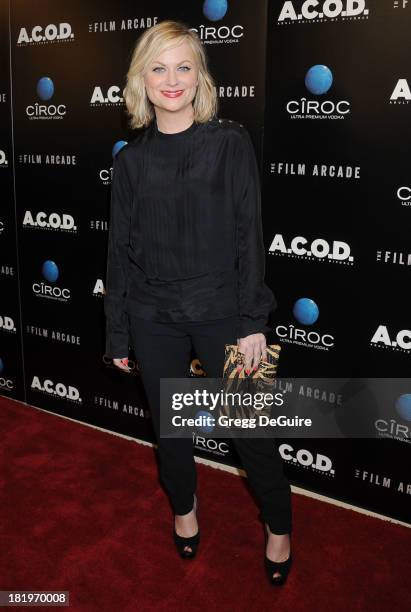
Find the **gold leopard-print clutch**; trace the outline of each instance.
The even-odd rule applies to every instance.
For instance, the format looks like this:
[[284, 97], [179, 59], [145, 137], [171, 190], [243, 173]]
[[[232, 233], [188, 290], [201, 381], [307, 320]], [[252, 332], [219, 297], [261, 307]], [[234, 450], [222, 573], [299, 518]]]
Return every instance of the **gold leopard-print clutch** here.
[[[225, 344], [225, 356], [223, 372], [223, 388], [226, 393], [232, 393], [248, 391], [252, 393], [259, 392], [272, 392], [274, 380], [277, 374], [277, 370], [281, 346], [277, 344], [270, 344], [266, 346], [267, 360], [260, 359], [259, 365], [256, 371], [251, 371], [249, 375], [246, 374], [244, 367], [238, 373], [237, 369], [238, 365], [244, 366], [244, 354], [238, 350], [238, 345], [232, 344]], [[235, 408], [235, 416], [240, 418], [245, 417], [252, 418], [259, 414], [271, 416], [271, 406], [268, 405], [258, 410], [250, 406], [245, 407], [241, 406]], [[227, 416], [233, 416], [233, 409], [225, 404], [221, 412]]]

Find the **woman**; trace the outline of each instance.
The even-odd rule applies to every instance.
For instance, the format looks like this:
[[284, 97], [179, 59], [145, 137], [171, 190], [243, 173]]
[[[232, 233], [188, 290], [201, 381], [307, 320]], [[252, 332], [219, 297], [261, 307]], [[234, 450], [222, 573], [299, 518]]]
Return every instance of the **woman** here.
[[[260, 358], [266, 359], [267, 317], [276, 304], [272, 291], [264, 284], [265, 259], [262, 232], [259, 175], [252, 143], [246, 128], [236, 121], [217, 119], [217, 102], [214, 82], [209, 72], [204, 48], [196, 33], [180, 22], [164, 21], [148, 30], [139, 38], [131, 59], [124, 96], [132, 128], [145, 128], [117, 153], [113, 167], [105, 310], [107, 320], [106, 353], [117, 367], [127, 371], [129, 340], [133, 347], [150, 407], [159, 451], [160, 478], [169, 496], [174, 513], [174, 540], [182, 557], [195, 557], [200, 534], [197, 521], [196, 472], [191, 439], [160, 438], [160, 377], [187, 377], [192, 345], [208, 377], [222, 377], [225, 343], [236, 344], [245, 357], [244, 366], [247, 372], [258, 367]], [[260, 504], [266, 531], [266, 567], [272, 584], [284, 584], [290, 567], [291, 499], [289, 484], [283, 473], [282, 462], [272, 439], [232, 439]]]

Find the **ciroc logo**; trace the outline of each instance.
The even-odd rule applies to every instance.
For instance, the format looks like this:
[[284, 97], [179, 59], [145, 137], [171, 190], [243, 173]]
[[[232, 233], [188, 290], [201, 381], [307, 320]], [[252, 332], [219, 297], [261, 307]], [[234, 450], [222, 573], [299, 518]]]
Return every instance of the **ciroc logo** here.
[[402, 206], [405, 206], [410, 207], [411, 205], [411, 187], [409, 186], [402, 186], [400, 187], [399, 187], [396, 194], [398, 199], [400, 200]]
[[198, 435], [193, 432], [193, 441], [195, 448], [214, 455], [223, 456], [229, 454], [229, 448], [227, 442], [221, 439], [207, 438]]
[[[313, 330], [307, 330], [297, 327], [292, 324], [287, 325], [276, 325], [275, 332], [282, 341], [289, 343], [316, 349], [324, 350], [328, 350], [334, 346], [334, 338], [331, 334], [320, 332]], [[306, 326], [310, 326], [317, 322], [319, 315], [319, 309], [317, 304], [310, 298], [305, 297], [297, 300], [294, 305], [292, 310], [294, 318], [301, 324]]]
[[[244, 35], [244, 30], [243, 26], [238, 24], [231, 25], [209, 26], [201, 24], [197, 27], [189, 28], [196, 32], [204, 44], [237, 44]], [[228, 10], [228, 0], [205, 0], [203, 3], [203, 15], [210, 21], [214, 22], [219, 21], [224, 18]]]
[[[407, 442], [411, 442], [411, 427], [406, 424], [398, 422], [394, 417], [388, 420], [384, 419], [377, 419], [375, 422], [375, 427], [380, 437], [386, 437]], [[395, 402], [395, 410], [402, 420], [410, 422], [411, 420], [411, 393], [405, 393], [398, 397]]]
[[127, 141], [121, 140], [118, 141], [114, 143], [112, 150], [112, 157], [114, 158], [123, 147], [128, 144]]
[[[42, 104], [37, 102], [26, 107], [26, 114], [30, 120], [38, 120], [42, 119], [46, 120], [55, 119], [63, 119], [67, 112], [66, 105], [62, 104]], [[47, 76], [39, 79], [36, 86], [36, 91], [38, 98], [44, 102], [48, 102], [54, 95], [55, 89], [53, 80]]]
[[[332, 100], [325, 100], [321, 101], [314, 99], [308, 99], [304, 97], [297, 100], [289, 101], [285, 107], [291, 119], [344, 119], [346, 115], [350, 113], [350, 103], [344, 99], [336, 102]], [[305, 78], [305, 85], [308, 91], [313, 94], [318, 96], [323, 95], [328, 92], [333, 82], [333, 76], [331, 70], [327, 66], [318, 64], [311, 67], [307, 72]]]
[[15, 386], [14, 380], [11, 378], [5, 375], [5, 363], [2, 357], [0, 357], [0, 391], [5, 392], [14, 390]]
[[60, 276], [59, 268], [55, 262], [51, 260], [46, 260], [43, 264], [41, 269], [43, 277], [49, 282], [32, 283], [32, 290], [36, 296], [66, 302], [72, 297], [69, 289], [54, 285]]

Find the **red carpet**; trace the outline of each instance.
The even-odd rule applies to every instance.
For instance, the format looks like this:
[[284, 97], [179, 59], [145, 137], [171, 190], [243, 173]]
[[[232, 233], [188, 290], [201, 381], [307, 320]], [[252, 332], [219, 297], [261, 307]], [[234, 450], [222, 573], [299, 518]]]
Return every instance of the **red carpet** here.
[[294, 526], [293, 541], [294, 565], [287, 584], [279, 589], [266, 583], [263, 564], [264, 540], [257, 509], [242, 478], [199, 464], [199, 517], [202, 533], [201, 547], [196, 560], [186, 561], [179, 558], [172, 542], [171, 512], [168, 501], [159, 486], [153, 449], [61, 418], [0, 397], [1, 453], [1, 535], [0, 590], [70, 590], [70, 610], [79, 611], [208, 610], [214, 608], [247, 612], [252, 608], [261, 611], [341, 611], [346, 609], [371, 612], [411, 610], [410, 575], [411, 530], [299, 495], [293, 495]]

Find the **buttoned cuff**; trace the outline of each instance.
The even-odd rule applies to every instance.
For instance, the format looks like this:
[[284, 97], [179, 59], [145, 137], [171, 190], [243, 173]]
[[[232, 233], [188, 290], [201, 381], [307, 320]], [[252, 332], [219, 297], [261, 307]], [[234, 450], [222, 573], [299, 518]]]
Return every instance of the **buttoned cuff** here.
[[266, 319], [252, 319], [249, 317], [241, 316], [240, 321], [239, 328], [240, 338], [244, 338], [249, 335], [259, 333], [266, 334], [272, 330], [266, 323]]

